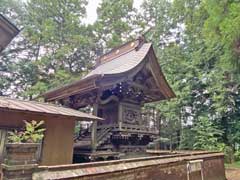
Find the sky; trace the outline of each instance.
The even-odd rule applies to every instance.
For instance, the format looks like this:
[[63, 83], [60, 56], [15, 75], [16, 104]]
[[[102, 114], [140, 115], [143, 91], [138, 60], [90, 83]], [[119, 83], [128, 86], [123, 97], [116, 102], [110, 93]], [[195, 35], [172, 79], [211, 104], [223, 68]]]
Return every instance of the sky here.
[[[89, 0], [89, 2], [87, 8], [87, 14], [86, 23], [92, 24], [93, 23], [94, 23], [97, 18], [97, 15], [96, 10], [98, 6], [101, 1], [102, 0]], [[140, 6], [144, 0], [134, 0], [134, 7], [138, 9], [140, 8]]]

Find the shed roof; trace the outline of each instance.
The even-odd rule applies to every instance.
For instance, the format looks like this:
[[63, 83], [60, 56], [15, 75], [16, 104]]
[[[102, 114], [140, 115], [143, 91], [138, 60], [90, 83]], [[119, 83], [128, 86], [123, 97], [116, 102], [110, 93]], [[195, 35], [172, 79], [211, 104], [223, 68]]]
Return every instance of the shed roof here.
[[19, 29], [6, 18], [2, 15], [0, 13], [0, 52], [6, 47], [15, 36], [19, 33]]
[[[161, 99], [168, 99], [176, 96], [168, 84], [166, 80], [156, 59], [153, 48], [151, 43], [146, 42], [145, 39], [139, 38], [139, 39], [131, 41], [111, 50], [111, 51], [101, 56], [97, 60], [96, 68], [87, 75], [80, 80], [56, 89], [50, 91], [44, 94], [43, 95], [46, 101], [51, 101], [58, 100], [74, 95], [79, 94], [83, 94], [103, 87], [104, 85], [103, 81], [106, 80], [108, 85], [111, 84], [117, 83], [117, 80], [122, 79], [127, 76], [129, 72], [136, 70], [140, 65], [149, 61], [154, 61], [152, 64], [153, 68], [156, 73], [155, 79], [160, 86], [159, 89], [162, 93], [164, 98], [158, 98]], [[118, 77], [111, 81], [110, 83], [109, 78], [113, 77]], [[147, 55], [152, 56], [146, 59]]]
[[75, 110], [68, 108], [63, 107], [47, 103], [42, 103], [34, 101], [26, 101], [17, 99], [13, 99], [4, 97], [0, 97], [0, 111], [9, 111], [31, 113], [39, 114], [44, 115], [54, 115], [58, 116], [75, 118], [76, 120], [87, 121], [103, 120], [103, 119], [92, 115]]

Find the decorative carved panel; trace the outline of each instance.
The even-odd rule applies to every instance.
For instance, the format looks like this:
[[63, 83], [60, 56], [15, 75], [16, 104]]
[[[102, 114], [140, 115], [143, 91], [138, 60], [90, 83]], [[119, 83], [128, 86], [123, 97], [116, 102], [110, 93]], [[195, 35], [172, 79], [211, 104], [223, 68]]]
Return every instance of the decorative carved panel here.
[[139, 125], [141, 120], [141, 113], [140, 108], [139, 106], [129, 105], [124, 105], [126, 104], [122, 105], [122, 117], [123, 123], [130, 124]]

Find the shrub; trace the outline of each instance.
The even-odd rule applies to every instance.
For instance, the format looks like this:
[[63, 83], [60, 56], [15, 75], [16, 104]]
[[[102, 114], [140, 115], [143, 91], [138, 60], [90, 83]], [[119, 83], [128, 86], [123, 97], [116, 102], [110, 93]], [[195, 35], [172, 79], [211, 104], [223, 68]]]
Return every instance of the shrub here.
[[224, 155], [225, 163], [229, 163], [229, 164], [233, 163], [235, 159], [234, 156], [234, 151], [232, 147], [225, 145], [223, 145], [219, 150], [223, 152], [225, 156]]
[[44, 123], [43, 121], [38, 122], [34, 120], [33, 120], [29, 122], [24, 120], [25, 126], [23, 131], [18, 131], [16, 130], [12, 132], [9, 132], [9, 136], [8, 138], [9, 142], [16, 143], [37, 143], [41, 141], [44, 136], [44, 134], [43, 134], [45, 130], [44, 128], [41, 128]]
[[240, 161], [240, 150], [238, 150], [234, 153], [234, 157], [235, 161]]

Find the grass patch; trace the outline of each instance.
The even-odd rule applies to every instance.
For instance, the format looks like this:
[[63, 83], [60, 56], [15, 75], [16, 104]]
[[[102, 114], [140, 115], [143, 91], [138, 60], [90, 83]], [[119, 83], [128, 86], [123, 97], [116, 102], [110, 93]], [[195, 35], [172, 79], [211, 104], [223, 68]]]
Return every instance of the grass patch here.
[[236, 161], [238, 162], [235, 162], [231, 164], [229, 164], [225, 163], [225, 167], [228, 168], [240, 168], [240, 161]]

